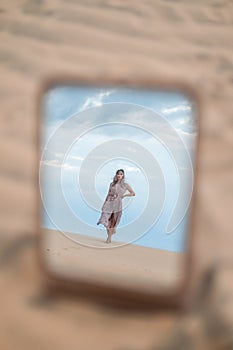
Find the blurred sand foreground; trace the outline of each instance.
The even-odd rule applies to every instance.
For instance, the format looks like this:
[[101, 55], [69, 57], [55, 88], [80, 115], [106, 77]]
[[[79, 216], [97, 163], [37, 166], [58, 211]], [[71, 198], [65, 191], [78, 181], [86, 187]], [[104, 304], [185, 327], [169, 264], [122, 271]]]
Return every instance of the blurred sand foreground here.
[[183, 276], [184, 258], [185, 254], [144, 247], [133, 244], [128, 244], [120, 246], [118, 242], [114, 242], [114, 235], [111, 244], [107, 244], [101, 239], [78, 234], [64, 233], [55, 230], [51, 230], [43, 228], [41, 234], [43, 238], [42, 243], [41, 256], [44, 260], [49, 270], [60, 276], [66, 276], [77, 280], [78, 278], [93, 282], [114, 285], [129, 288], [134, 288], [154, 292], [163, 290], [168, 292], [180, 282]]

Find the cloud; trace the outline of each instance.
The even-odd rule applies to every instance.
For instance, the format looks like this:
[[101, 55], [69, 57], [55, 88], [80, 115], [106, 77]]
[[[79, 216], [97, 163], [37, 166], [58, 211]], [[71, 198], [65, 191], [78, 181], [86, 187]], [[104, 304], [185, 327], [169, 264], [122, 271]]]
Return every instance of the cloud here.
[[186, 124], [190, 122], [190, 118], [183, 118], [185, 117], [178, 119], [177, 123], [178, 122], [181, 126], [182, 125]]
[[178, 112], [183, 111], [191, 111], [191, 106], [186, 104], [182, 104], [184, 105], [180, 105], [176, 107], [168, 108], [163, 108], [161, 111], [162, 113], [169, 114]]
[[184, 101], [178, 105], [173, 107], [169, 107], [161, 109], [161, 114], [162, 112], [164, 116], [171, 124], [179, 134], [191, 134], [195, 133], [196, 129], [196, 119], [193, 113], [192, 105], [191, 104]]
[[132, 166], [128, 166], [127, 168], [126, 166], [126, 171], [129, 172], [138, 172], [141, 170], [139, 168], [133, 167]]
[[78, 156], [69, 155], [69, 158], [77, 160], [84, 160], [84, 157]]
[[54, 167], [59, 168], [61, 167], [61, 163], [56, 159], [52, 160], [46, 160], [40, 161], [41, 165], [50, 166]]
[[67, 162], [63, 163], [62, 163], [56, 159], [52, 160], [44, 160], [40, 162], [42, 166], [47, 166], [51, 167], [60, 168], [64, 170], [77, 170], [80, 168], [78, 167], [73, 165]]
[[71, 165], [70, 163], [63, 163], [61, 167], [63, 168], [61, 169], [68, 170], [78, 170], [79, 168], [79, 167]]
[[88, 108], [97, 107], [101, 106], [103, 103], [103, 99], [108, 96], [115, 91], [113, 90], [108, 90], [110, 91], [105, 91], [101, 92], [96, 95], [88, 97], [84, 103], [79, 109], [79, 113], [80, 112]]

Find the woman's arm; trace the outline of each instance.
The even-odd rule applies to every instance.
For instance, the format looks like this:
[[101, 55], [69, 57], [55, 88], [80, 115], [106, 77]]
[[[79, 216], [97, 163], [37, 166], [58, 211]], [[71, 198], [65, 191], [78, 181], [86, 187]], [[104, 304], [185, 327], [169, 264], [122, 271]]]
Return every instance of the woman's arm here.
[[131, 193], [128, 194], [124, 194], [123, 197], [130, 196], [135, 196], [136, 194], [135, 193], [129, 184], [126, 184], [126, 186], [127, 190]]

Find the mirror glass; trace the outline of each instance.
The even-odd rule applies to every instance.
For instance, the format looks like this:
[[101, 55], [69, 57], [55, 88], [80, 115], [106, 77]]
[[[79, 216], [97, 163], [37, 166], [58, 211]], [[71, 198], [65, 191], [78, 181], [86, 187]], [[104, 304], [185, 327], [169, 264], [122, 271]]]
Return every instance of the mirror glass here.
[[48, 270], [59, 276], [79, 280], [137, 290], [170, 293], [184, 278], [184, 264], [187, 252], [194, 176], [197, 129], [197, 120], [195, 102], [184, 91], [164, 89], [152, 89], [112, 86], [70, 85], [66, 84], [53, 87], [45, 91], [42, 100], [40, 159], [40, 178], [42, 254]]

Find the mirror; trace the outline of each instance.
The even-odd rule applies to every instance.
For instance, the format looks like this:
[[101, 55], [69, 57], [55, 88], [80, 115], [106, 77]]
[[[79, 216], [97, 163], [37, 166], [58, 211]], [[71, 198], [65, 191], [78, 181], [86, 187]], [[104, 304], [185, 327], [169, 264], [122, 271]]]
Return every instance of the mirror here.
[[190, 254], [189, 249], [191, 221], [192, 196], [194, 188], [197, 138], [198, 133], [196, 100], [193, 95], [184, 90], [164, 85], [152, 87], [104, 83], [100, 84], [66, 80], [59, 83], [47, 84], [39, 98], [40, 109], [39, 128], [40, 145], [39, 164], [40, 214], [40, 255], [48, 274], [74, 282], [84, 282], [141, 293], [169, 295], [179, 288], [187, 277], [187, 258]]

